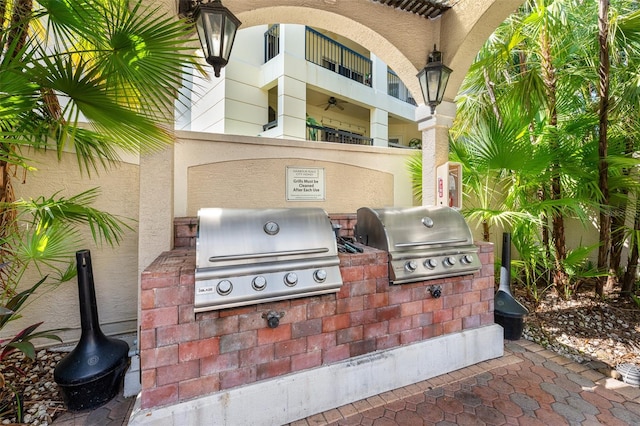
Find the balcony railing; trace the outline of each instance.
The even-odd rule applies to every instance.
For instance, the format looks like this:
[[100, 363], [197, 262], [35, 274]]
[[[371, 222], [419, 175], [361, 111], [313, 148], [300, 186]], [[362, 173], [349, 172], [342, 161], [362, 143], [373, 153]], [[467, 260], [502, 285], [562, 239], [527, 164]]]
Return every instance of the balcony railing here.
[[279, 54], [279, 26], [280, 25], [276, 24], [269, 27], [269, 29], [265, 32], [264, 37], [264, 59], [265, 63]]
[[397, 75], [390, 69], [388, 69], [387, 76], [387, 91], [389, 95], [398, 99], [416, 106], [416, 102], [406, 87]]
[[306, 60], [344, 76], [367, 86], [371, 87], [372, 61], [358, 53], [320, 33], [308, 27], [306, 29]]
[[365, 137], [364, 136], [349, 132], [326, 127], [307, 124], [307, 140], [318, 141], [323, 141], [340, 143], [364, 145], [373, 145], [373, 139]]
[[278, 123], [278, 121], [277, 119], [263, 125], [263, 131], [264, 131], [277, 127]]

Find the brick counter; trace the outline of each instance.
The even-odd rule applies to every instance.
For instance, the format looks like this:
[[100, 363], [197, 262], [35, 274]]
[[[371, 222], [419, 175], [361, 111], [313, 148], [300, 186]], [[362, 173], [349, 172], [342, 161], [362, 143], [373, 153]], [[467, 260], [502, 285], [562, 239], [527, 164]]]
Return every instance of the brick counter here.
[[[363, 254], [340, 254], [340, 266], [344, 284], [338, 293], [193, 314], [195, 251], [187, 247], [163, 253], [142, 274], [141, 292], [140, 351], [142, 382], [141, 405], [143, 409], [177, 403], [218, 391], [336, 362], [367, 353], [392, 348], [451, 333], [493, 324], [494, 273], [493, 244], [479, 243], [482, 270], [471, 275], [392, 286], [388, 284], [387, 253], [368, 247]], [[268, 328], [262, 314], [271, 310], [286, 312], [278, 328]], [[430, 285], [441, 285], [443, 295], [435, 300], [429, 293]]]

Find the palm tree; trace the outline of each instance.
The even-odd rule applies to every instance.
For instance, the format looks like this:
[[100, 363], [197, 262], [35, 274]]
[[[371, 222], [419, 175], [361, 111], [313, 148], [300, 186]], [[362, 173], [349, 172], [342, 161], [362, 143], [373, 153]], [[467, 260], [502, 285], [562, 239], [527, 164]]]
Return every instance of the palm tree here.
[[[79, 169], [88, 175], [117, 164], [120, 152], [148, 152], [172, 143], [171, 114], [176, 92], [182, 83], [182, 69], [194, 61], [189, 47], [190, 27], [188, 23], [164, 15], [160, 9], [144, 7], [141, 0], [16, 0], [1, 3], [0, 12], [0, 204], [0, 255], [3, 261], [11, 260], [14, 266], [3, 278], [3, 293], [8, 296], [15, 292], [24, 262], [49, 259], [66, 261], [72, 258], [73, 246], [59, 245], [60, 231], [69, 225], [88, 224], [95, 240], [117, 245], [127, 227], [123, 221], [89, 207], [98, 192], [93, 190], [74, 197], [46, 196], [32, 200], [15, 200], [12, 187], [13, 178], [26, 176], [33, 168], [29, 156], [33, 152], [47, 150], [57, 153], [60, 159], [64, 151], [75, 152]], [[21, 211], [30, 211], [39, 226], [29, 228], [29, 233], [16, 233], [22, 217]]]
[[499, 118], [491, 113], [477, 116], [476, 126], [472, 132], [461, 134], [450, 143], [451, 159], [463, 164], [463, 181], [466, 189], [466, 206], [463, 212], [466, 216], [482, 225], [483, 239], [490, 242], [492, 227], [497, 226], [503, 229], [510, 229], [523, 220], [540, 223], [539, 217], [530, 209], [532, 200], [530, 189], [532, 180], [537, 179], [544, 170], [549, 159], [548, 153], [529, 143], [527, 131], [529, 124], [526, 112], [516, 104], [500, 103], [501, 114]]
[[[609, 0], [598, 0], [598, 35], [599, 55], [598, 84], [599, 106], [598, 110], [599, 122], [598, 130], [599, 188], [602, 195], [602, 206], [608, 206], [610, 201], [608, 180], [609, 168], [607, 157], [608, 143], [609, 95], [610, 78], [609, 35]], [[601, 208], [600, 213], [600, 224], [599, 237], [601, 244], [598, 254], [598, 268], [603, 269], [607, 267], [608, 254], [610, 246], [611, 216], [608, 208]], [[605, 283], [599, 279], [596, 285], [596, 294], [602, 298]], [[606, 282], [608, 289], [613, 288], [611, 277]]]
[[[539, 175], [538, 186], [535, 191], [540, 206], [545, 206], [545, 210], [540, 212], [540, 218], [545, 224], [550, 217], [551, 238], [555, 261], [554, 282], [559, 287], [566, 285], [567, 277], [562, 264], [567, 255], [565, 239], [564, 218], [568, 198], [565, 193], [562, 168], [567, 159], [559, 119], [558, 106], [571, 93], [570, 82], [560, 81], [558, 66], [566, 60], [569, 54], [564, 39], [556, 36], [572, 31], [566, 20], [567, 8], [573, 3], [569, 1], [530, 0], [522, 7], [521, 12], [504, 23], [494, 34], [480, 53], [465, 82], [462, 98], [476, 91], [487, 94], [479, 98], [479, 102], [461, 101], [459, 111], [460, 123], [471, 117], [480, 117], [476, 110], [481, 109], [496, 116], [499, 122], [505, 120], [502, 104], [514, 105], [521, 104], [518, 113], [529, 122], [525, 126], [530, 144], [538, 146], [537, 152], [551, 154], [547, 168]], [[464, 128], [474, 131], [467, 122]], [[542, 231], [546, 242], [546, 225]], [[472, 119], [472, 125], [477, 126], [477, 119]]]
[[[608, 193], [610, 198], [611, 234], [609, 262], [609, 271], [606, 283], [600, 283], [598, 291], [610, 291], [617, 283], [622, 283], [621, 293], [629, 295], [632, 289], [637, 262], [637, 243], [636, 232], [640, 223], [636, 203], [638, 192], [637, 159], [633, 155], [640, 147], [637, 141], [640, 93], [637, 84], [640, 49], [640, 14], [637, 3], [628, 1], [613, 5], [600, 5], [600, 12], [606, 20], [600, 27], [609, 27], [608, 37], [600, 36], [598, 47], [601, 51], [606, 46], [607, 53], [601, 52], [600, 57], [607, 55], [610, 67], [607, 82], [601, 76], [601, 86], [609, 85], [608, 104], [606, 110], [602, 105], [604, 101], [600, 100], [599, 118], [607, 128], [606, 149], [609, 154]], [[621, 253], [625, 241], [629, 242], [632, 249], [626, 265], [626, 274], [621, 264]], [[627, 227], [626, 220], [628, 214], [636, 217], [635, 226]], [[609, 11], [605, 17], [603, 9], [608, 7]]]
[[[600, 212], [604, 229], [614, 203], [621, 213], [615, 216], [613, 231], [600, 236], [600, 254], [609, 252], [606, 239], [611, 233], [610, 277], [618, 267], [622, 242], [632, 233], [623, 226], [629, 191], [636, 192], [632, 172], [638, 161], [630, 156], [637, 148], [634, 142], [637, 131], [637, 68], [638, 48], [637, 3], [621, 0], [612, 16], [613, 35], [607, 43], [619, 64], [615, 69], [616, 98], [611, 103], [608, 126], [604, 136], [608, 150], [602, 150], [603, 133], [600, 128], [602, 105], [598, 105], [597, 89], [599, 80], [596, 6], [579, 1], [561, 0], [530, 0], [494, 33], [480, 52], [465, 81], [458, 99], [458, 117], [452, 131], [452, 158], [471, 165], [465, 169], [467, 186], [483, 207], [470, 211], [486, 224], [491, 216], [499, 218], [505, 209], [518, 210], [519, 206], [510, 202], [518, 194], [528, 194], [522, 208], [536, 217], [551, 230], [549, 258], [554, 259], [554, 281], [559, 289], [566, 287], [568, 277], [564, 267], [568, 252], [564, 236], [564, 217], [578, 218], [586, 223], [589, 211]], [[516, 145], [527, 137], [537, 156], [548, 155], [548, 164], [537, 176], [529, 174], [527, 169], [504, 169], [500, 174], [480, 165], [505, 148], [498, 146], [482, 150], [471, 148], [484, 138], [484, 146], [508, 144]], [[514, 125], [511, 121], [529, 120], [517, 138], [504, 131]], [[498, 183], [501, 193], [489, 207], [486, 189]], [[508, 176], [522, 189], [511, 192], [503, 177]], [[542, 244], [547, 247], [546, 226], [539, 230]], [[603, 191], [603, 173], [607, 188]], [[500, 129], [488, 133], [487, 128]]]
[[[584, 264], [585, 254], [594, 247], [564, 247], [564, 222], [566, 218], [577, 219], [586, 226], [593, 222], [591, 218], [600, 215], [599, 255], [608, 257], [608, 265], [600, 260], [599, 276], [608, 276], [609, 283], [619, 278], [624, 295], [632, 292], [640, 250], [640, 180], [637, 136], [640, 132], [640, 73], [640, 4], [629, 0], [611, 1], [607, 17], [611, 31], [608, 37], [598, 39], [598, 4], [574, 0], [531, 0], [497, 29], [481, 49], [467, 75], [457, 99], [458, 114], [451, 132], [451, 159], [463, 163], [466, 200], [464, 213], [482, 224], [484, 238], [489, 240], [492, 225], [511, 227], [513, 231], [530, 235], [514, 235], [513, 241], [519, 241], [528, 253], [545, 253], [548, 265], [552, 264], [554, 283], [567, 296], [572, 288], [570, 276], [579, 270], [574, 265]], [[608, 105], [603, 105], [603, 92], [598, 92], [605, 70], [609, 75]], [[601, 69], [602, 44], [605, 40], [610, 60], [610, 70]], [[627, 242], [631, 249], [626, 265], [622, 265], [622, 248]], [[536, 228], [524, 223], [517, 214], [535, 218]], [[529, 250], [534, 244], [542, 244], [541, 250]], [[523, 147], [525, 140], [530, 145], [528, 153]]]

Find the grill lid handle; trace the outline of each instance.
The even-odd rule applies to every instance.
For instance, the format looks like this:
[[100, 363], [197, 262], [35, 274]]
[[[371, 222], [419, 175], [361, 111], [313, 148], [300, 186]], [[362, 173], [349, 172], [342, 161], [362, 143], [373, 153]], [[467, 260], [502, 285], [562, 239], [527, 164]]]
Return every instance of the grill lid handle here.
[[324, 253], [329, 252], [329, 248], [322, 247], [321, 248], [303, 249], [298, 250], [282, 251], [269, 252], [257, 253], [245, 254], [231, 255], [215, 256], [209, 257], [209, 262], [223, 261], [232, 260], [240, 260], [260, 258], [279, 256], [284, 256], [303, 255]]

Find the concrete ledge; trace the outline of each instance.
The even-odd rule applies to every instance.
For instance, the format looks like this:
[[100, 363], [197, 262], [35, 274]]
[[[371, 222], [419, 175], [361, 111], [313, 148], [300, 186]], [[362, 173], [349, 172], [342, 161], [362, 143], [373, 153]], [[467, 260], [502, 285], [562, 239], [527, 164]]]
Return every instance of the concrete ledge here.
[[345, 361], [211, 394], [203, 397], [173, 405], [141, 411], [137, 400], [128, 425], [175, 425], [198, 424], [233, 425], [245, 424], [270, 426], [277, 424], [284, 424], [381, 393], [434, 377], [503, 355], [503, 328], [496, 324], [438, 337], [410, 345], [351, 358]]

